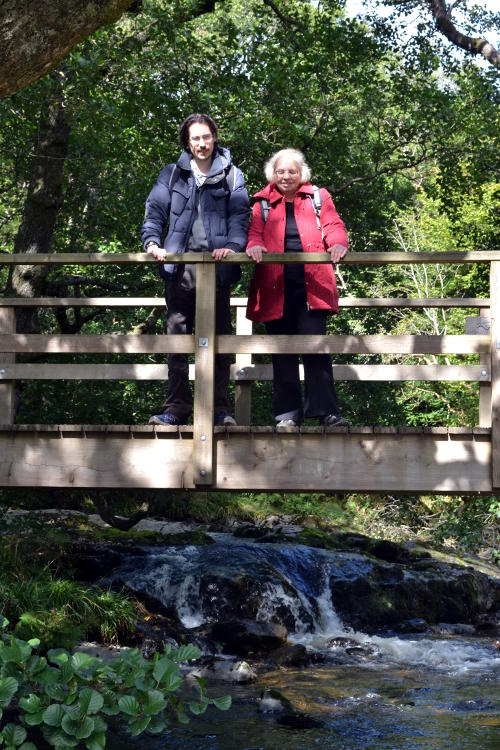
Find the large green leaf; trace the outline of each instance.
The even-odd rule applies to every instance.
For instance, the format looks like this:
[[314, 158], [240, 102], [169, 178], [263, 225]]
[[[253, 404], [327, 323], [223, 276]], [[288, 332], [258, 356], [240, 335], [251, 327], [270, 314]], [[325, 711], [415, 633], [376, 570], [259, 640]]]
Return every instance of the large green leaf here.
[[231, 696], [227, 695], [216, 698], [212, 700], [213, 704], [220, 710], [224, 711], [228, 710], [231, 706], [232, 702]]
[[45, 657], [41, 657], [36, 655], [32, 655], [29, 659], [27, 663], [26, 668], [28, 672], [31, 676], [35, 677], [44, 670], [47, 665], [47, 661]]
[[45, 690], [46, 695], [52, 700], [62, 702], [66, 701], [67, 695], [67, 691], [64, 685], [56, 683], [46, 685]]
[[129, 696], [122, 696], [118, 701], [118, 705], [121, 711], [126, 714], [134, 717], [138, 715], [140, 711], [140, 706], [136, 698], [133, 696], [127, 695]]
[[33, 714], [40, 711], [42, 704], [39, 696], [33, 693], [32, 692], [29, 696], [20, 698], [19, 703], [20, 706], [25, 712]]
[[59, 670], [52, 667], [47, 667], [37, 675], [37, 681], [42, 685], [46, 686], [53, 685], [57, 685], [59, 682]]
[[154, 665], [153, 672], [153, 676], [156, 681], [160, 683], [165, 674], [173, 669], [177, 669], [173, 662], [170, 658], [164, 656], [158, 659]]
[[1, 661], [5, 663], [14, 663], [20, 665], [24, 664], [30, 656], [32, 649], [26, 642], [16, 639], [12, 637], [9, 645], [4, 646], [0, 653]]
[[80, 675], [85, 672], [93, 672], [97, 668], [98, 662], [97, 658], [93, 657], [88, 654], [82, 652], [78, 652], [73, 654], [71, 658], [71, 665], [74, 671], [79, 673]]
[[90, 737], [93, 733], [95, 729], [95, 723], [93, 719], [87, 716], [81, 723], [75, 735], [77, 739], [82, 740]]
[[52, 649], [48, 651], [47, 657], [49, 661], [54, 664], [60, 666], [66, 663], [70, 660], [70, 654], [64, 649]]
[[18, 725], [10, 723], [3, 728], [2, 732], [6, 745], [9, 746], [16, 747], [22, 744], [26, 738], [27, 734], [26, 729]]
[[83, 711], [88, 714], [93, 714], [98, 712], [104, 706], [104, 698], [98, 691], [89, 689], [84, 689], [80, 694], [78, 701]]
[[18, 684], [17, 680], [12, 677], [6, 677], [0, 679], [0, 705], [4, 706], [8, 705], [15, 694], [18, 688]]
[[183, 662], [198, 659], [201, 654], [200, 650], [193, 644], [189, 644], [184, 646], [179, 647], [174, 655], [175, 661], [179, 662]]
[[51, 704], [43, 713], [43, 720], [46, 725], [53, 727], [60, 727], [65, 714], [63, 707], [59, 704]]
[[136, 736], [140, 734], [145, 731], [148, 727], [151, 720], [150, 716], [130, 721], [128, 725], [128, 730], [132, 736]]
[[62, 730], [61, 729], [52, 732], [50, 736], [50, 740], [53, 745], [58, 750], [61, 748], [70, 748], [75, 747], [79, 744], [79, 740], [74, 737], [72, 737]]
[[167, 725], [165, 719], [160, 716], [155, 716], [151, 718], [151, 721], [148, 727], [148, 733], [158, 734], [164, 731]]
[[146, 699], [143, 705], [143, 712], [149, 716], [152, 716], [159, 713], [166, 708], [167, 702], [162, 692], [157, 690], [151, 690], [147, 692]]
[[189, 708], [192, 713], [196, 715], [203, 714], [206, 710], [209, 704], [209, 700], [205, 699], [198, 702], [193, 702], [195, 701], [189, 703]]
[[86, 741], [85, 746], [88, 750], [104, 750], [106, 743], [106, 738], [104, 733], [97, 733], [93, 735]]
[[37, 726], [43, 723], [43, 711], [37, 711], [39, 712], [26, 714], [24, 717], [24, 723], [29, 726]]

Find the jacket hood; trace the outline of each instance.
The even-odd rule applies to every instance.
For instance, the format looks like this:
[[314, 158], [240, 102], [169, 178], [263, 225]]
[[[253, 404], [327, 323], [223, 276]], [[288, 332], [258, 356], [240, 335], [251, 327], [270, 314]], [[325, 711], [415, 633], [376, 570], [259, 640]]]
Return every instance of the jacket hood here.
[[[229, 149], [217, 145], [214, 150], [213, 158], [209, 176], [213, 176], [225, 171], [230, 167], [232, 163]], [[191, 165], [192, 155], [189, 151], [184, 150], [179, 158], [177, 162], [177, 167], [186, 171], [191, 171]]]
[[[265, 187], [252, 196], [257, 199], [264, 198], [268, 200], [272, 203], [279, 201], [283, 198], [283, 194], [279, 191], [274, 183], [268, 183]], [[306, 195], [313, 194], [313, 186], [309, 181], [300, 185], [297, 190], [297, 194], [304, 194]]]

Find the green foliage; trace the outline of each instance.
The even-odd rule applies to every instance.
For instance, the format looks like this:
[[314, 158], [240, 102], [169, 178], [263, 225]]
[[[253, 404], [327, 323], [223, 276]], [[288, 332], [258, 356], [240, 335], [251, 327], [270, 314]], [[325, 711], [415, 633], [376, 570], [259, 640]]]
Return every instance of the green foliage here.
[[27, 639], [38, 637], [46, 648], [56, 645], [72, 646], [83, 637], [96, 637], [106, 644], [128, 639], [134, 630], [137, 615], [135, 605], [130, 598], [120, 593], [91, 586], [72, 580], [68, 576], [71, 571], [67, 561], [72, 556], [66, 552], [77, 535], [70, 535], [63, 521], [56, 526], [49, 517], [44, 523], [24, 515], [18, 524], [12, 521], [1, 536], [0, 553], [0, 611], [13, 623], [15, 635]]
[[21, 638], [29, 639], [38, 636], [47, 648], [56, 644], [70, 646], [83, 637], [95, 635], [104, 643], [115, 643], [119, 637], [126, 638], [133, 632], [136, 619], [135, 606], [129, 598], [116, 592], [89, 587], [74, 581], [56, 577], [48, 569], [42, 569], [38, 574], [25, 569], [16, 573], [3, 571], [0, 581], [0, 609], [15, 625], [14, 632]]
[[[175, 719], [183, 723], [189, 721], [188, 712], [199, 714], [212, 704], [220, 710], [228, 710], [232, 702], [229, 696], [208, 698], [202, 679], [195, 682], [196, 699], [186, 704], [177, 695], [183, 681], [179, 665], [199, 658], [200, 651], [192, 645], [173, 650], [168, 645], [149, 662], [136, 650], [125, 651], [108, 663], [99, 658], [80, 652], [72, 654], [60, 648], [48, 652], [46, 657], [36, 654], [40, 644], [37, 639], [26, 641], [6, 632], [8, 621], [0, 616], [0, 746], [8, 750], [36, 750], [36, 737], [42, 735], [46, 743], [58, 750], [71, 747], [104, 750], [109, 721], [114, 719], [134, 737], [144, 732], [161, 733]], [[1, 721], [4, 714], [9, 716], [9, 722]], [[35, 740], [26, 742], [32, 734]]]

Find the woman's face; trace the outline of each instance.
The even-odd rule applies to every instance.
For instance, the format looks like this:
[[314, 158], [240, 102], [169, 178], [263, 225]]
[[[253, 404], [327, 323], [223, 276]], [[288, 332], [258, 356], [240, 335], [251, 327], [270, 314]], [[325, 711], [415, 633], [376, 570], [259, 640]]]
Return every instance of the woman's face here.
[[297, 190], [301, 183], [301, 177], [299, 168], [297, 164], [292, 158], [287, 157], [283, 157], [275, 164], [274, 180], [277, 187], [285, 196], [293, 196]]

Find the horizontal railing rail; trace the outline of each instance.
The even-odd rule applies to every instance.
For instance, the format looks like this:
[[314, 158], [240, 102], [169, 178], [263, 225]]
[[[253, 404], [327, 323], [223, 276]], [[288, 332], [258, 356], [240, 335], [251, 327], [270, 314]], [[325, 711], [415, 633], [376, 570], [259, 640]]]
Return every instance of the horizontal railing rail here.
[[[431, 264], [464, 264], [500, 261], [500, 251], [453, 251], [431, 252], [350, 252], [342, 259], [342, 265]], [[0, 265], [98, 265], [116, 264], [120, 265], [135, 264], [158, 264], [158, 260], [148, 253], [65, 253], [43, 254], [20, 254], [0, 253]], [[243, 253], [232, 253], [221, 261], [214, 260], [210, 253], [187, 252], [183, 254], [167, 254], [164, 263], [192, 263], [214, 265], [218, 263], [254, 264], [254, 261]], [[262, 263], [273, 263], [288, 264], [331, 263], [330, 253], [304, 253], [300, 252], [274, 253], [270, 252], [263, 255]]]

